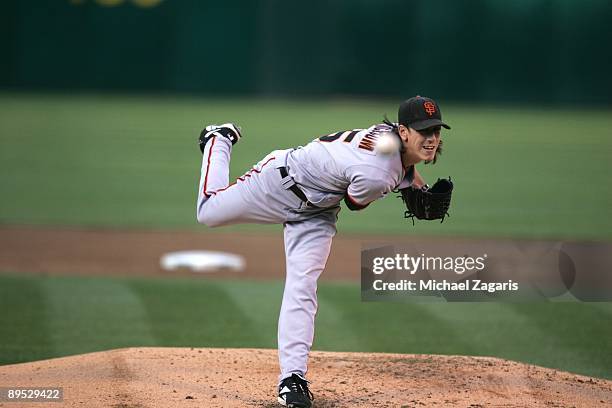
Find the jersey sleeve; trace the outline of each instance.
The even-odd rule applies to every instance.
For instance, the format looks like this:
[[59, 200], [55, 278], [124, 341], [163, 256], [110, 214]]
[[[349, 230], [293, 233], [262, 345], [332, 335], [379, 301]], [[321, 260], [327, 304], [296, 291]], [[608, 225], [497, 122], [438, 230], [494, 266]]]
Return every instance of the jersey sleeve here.
[[360, 210], [365, 208], [372, 202], [384, 196], [392, 190], [397, 183], [389, 173], [380, 169], [369, 167], [361, 167], [354, 171], [345, 196], [345, 203], [350, 210]]
[[409, 168], [404, 177], [400, 183], [396, 188], [398, 189], [402, 189], [410, 187], [414, 181], [414, 177], [415, 169], [414, 165]]

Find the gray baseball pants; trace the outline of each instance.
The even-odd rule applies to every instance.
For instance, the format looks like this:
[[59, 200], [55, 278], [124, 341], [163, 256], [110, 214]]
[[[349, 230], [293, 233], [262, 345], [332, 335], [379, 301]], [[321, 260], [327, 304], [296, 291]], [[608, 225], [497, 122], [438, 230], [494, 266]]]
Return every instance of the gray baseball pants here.
[[325, 266], [336, 230], [337, 213], [341, 210], [338, 206], [326, 209], [310, 208], [288, 188], [292, 180], [283, 179], [278, 169], [286, 165], [286, 156], [291, 150], [277, 150], [266, 156], [233, 184], [229, 185], [229, 168], [232, 143], [224, 137], [214, 137], [206, 144], [203, 155], [197, 202], [197, 222], [213, 227], [241, 223], [276, 223], [284, 225], [284, 238], [286, 261], [286, 278], [278, 326], [278, 345], [280, 369], [279, 382], [294, 373], [305, 375], [307, 371], [307, 362], [314, 335], [314, 325], [317, 308], [317, 281]]

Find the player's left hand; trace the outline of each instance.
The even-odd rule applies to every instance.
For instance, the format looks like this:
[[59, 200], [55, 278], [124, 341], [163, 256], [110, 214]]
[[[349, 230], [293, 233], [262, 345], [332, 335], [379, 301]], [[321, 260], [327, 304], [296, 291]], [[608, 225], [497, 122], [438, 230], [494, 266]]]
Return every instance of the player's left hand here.
[[431, 188], [426, 185], [420, 188], [409, 187], [399, 190], [401, 197], [405, 204], [408, 210], [404, 214], [405, 218], [411, 218], [414, 224], [414, 218], [420, 219], [431, 220], [441, 219], [441, 223], [447, 215], [450, 207], [452, 192], [454, 186], [450, 177], [447, 179], [439, 179]]

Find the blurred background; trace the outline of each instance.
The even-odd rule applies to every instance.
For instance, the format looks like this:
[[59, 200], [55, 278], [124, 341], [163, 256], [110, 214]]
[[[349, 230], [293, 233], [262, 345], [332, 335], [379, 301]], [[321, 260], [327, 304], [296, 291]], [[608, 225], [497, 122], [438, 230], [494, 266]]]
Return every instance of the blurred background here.
[[[425, 236], [464, 239], [541, 239], [609, 243], [612, 238], [611, 141], [612, 109], [612, 3], [604, 0], [489, 0], [457, 1], [345, 0], [298, 2], [274, 0], [199, 1], [195, 0], [3, 0], [0, 9], [0, 229], [5, 249], [19, 235], [25, 249], [33, 238], [23, 238], [22, 225], [35, 237], [38, 229], [60, 228], [118, 230], [196, 231], [202, 234], [280, 234], [281, 227], [236, 226], [217, 233], [196, 224], [194, 211], [201, 156], [195, 141], [205, 124], [233, 121], [243, 126], [245, 136], [232, 155], [231, 177], [238, 177], [271, 150], [297, 146], [334, 131], [367, 127], [387, 116], [395, 120], [399, 102], [417, 94], [435, 98], [452, 130], [442, 134], [446, 148], [439, 164], [421, 167], [428, 181], [451, 175], [456, 184], [450, 218], [442, 224], [404, 222], [400, 200], [389, 197], [359, 213], [342, 210], [338, 236], [403, 238]], [[275, 323], [283, 284], [188, 278], [163, 281], [135, 278], [48, 276], [33, 266], [27, 275], [1, 260], [17, 257], [6, 249], [0, 256], [0, 364], [133, 345], [275, 347]], [[493, 355], [601, 376], [612, 376], [612, 307], [609, 303], [520, 305], [495, 304], [373, 305], [360, 303], [358, 283], [321, 284], [316, 348], [330, 350], [380, 351]], [[227, 312], [224, 316], [210, 316], [211, 305]], [[283, 259], [278, 259], [279, 278], [283, 272]]]
[[[82, 0], [6, 1], [2, 3], [0, 86], [0, 164], [1, 222], [194, 227], [193, 196], [199, 165], [194, 142], [204, 124], [231, 121], [241, 124], [247, 137], [233, 156], [232, 176], [238, 176], [271, 150], [301, 145], [332, 131], [371, 126], [387, 114], [394, 119], [399, 101], [420, 93], [438, 100], [452, 130], [444, 137], [447, 149], [440, 164], [422, 168], [428, 179], [452, 175], [458, 184], [452, 222], [442, 228], [418, 225], [412, 232], [436, 234], [610, 239], [612, 196], [607, 188], [611, 147], [612, 57], [609, 2], [593, 0], [583, 2], [536, 0], [510, 2], [491, 0], [471, 1], [462, 5], [452, 1], [418, 2], [396, 1], [315, 1], [306, 3], [275, 1]], [[406, 224], [397, 223], [398, 204], [389, 198], [365, 214], [343, 216], [340, 225], [350, 232], [406, 233]]]
[[342, 0], [305, 2], [230, 0], [221, 2], [190, 0], [78, 0], [26, 1], [8, 0], [3, 2], [1, 46], [4, 50], [0, 84], [8, 89], [57, 90], [156, 91], [211, 95], [311, 97], [346, 96], [404, 98], [419, 91], [446, 101], [473, 103], [559, 104], [609, 104], [612, 100], [612, 65], [609, 23], [612, 7], [606, 0], [577, 2], [569, 0], [476, 0], [465, 3], [443, 0], [428, 2], [392, 0]]

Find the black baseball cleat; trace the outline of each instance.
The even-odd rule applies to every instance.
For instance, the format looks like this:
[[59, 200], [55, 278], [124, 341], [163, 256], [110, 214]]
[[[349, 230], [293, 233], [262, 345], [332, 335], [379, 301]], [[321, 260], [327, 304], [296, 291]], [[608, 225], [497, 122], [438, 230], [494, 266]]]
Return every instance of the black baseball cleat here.
[[201, 133], [198, 141], [200, 150], [203, 153], [206, 144], [212, 137], [219, 136], [225, 137], [231, 141], [233, 145], [237, 143], [241, 137], [241, 128], [233, 123], [227, 123], [220, 125], [209, 125], [204, 128]]
[[314, 398], [308, 387], [308, 381], [299, 375], [297, 374], [292, 374], [291, 376], [284, 379], [279, 386], [278, 401], [281, 405], [293, 408], [311, 408]]

